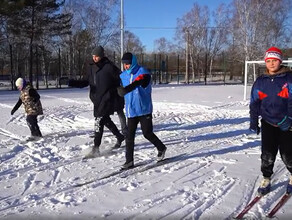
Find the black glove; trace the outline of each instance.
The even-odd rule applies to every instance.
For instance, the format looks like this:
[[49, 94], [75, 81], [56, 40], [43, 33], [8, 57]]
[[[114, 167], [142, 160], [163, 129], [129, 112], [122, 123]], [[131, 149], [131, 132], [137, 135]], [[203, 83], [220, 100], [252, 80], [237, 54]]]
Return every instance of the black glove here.
[[260, 133], [260, 127], [256, 126], [258, 127], [255, 129], [250, 128], [249, 130], [252, 132], [257, 134], [258, 136]]
[[127, 95], [127, 90], [123, 87], [118, 87], [117, 90], [119, 96], [124, 97], [125, 95], [126, 93]]
[[258, 124], [258, 117], [254, 116], [253, 118], [251, 115], [250, 120], [250, 125], [249, 130], [252, 132], [257, 134], [257, 136], [260, 132], [260, 128]]
[[11, 115], [13, 115], [14, 114], [16, 110], [14, 109], [11, 110]]
[[257, 125], [251, 124], [249, 130], [252, 132], [257, 134], [257, 136], [260, 132], [260, 127], [256, 124]]

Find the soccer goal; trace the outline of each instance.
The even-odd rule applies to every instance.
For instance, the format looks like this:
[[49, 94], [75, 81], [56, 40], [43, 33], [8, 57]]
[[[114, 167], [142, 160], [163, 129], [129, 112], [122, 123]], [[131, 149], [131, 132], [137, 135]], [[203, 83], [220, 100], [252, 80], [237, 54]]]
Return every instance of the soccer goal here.
[[[243, 99], [244, 101], [247, 100], [247, 87], [252, 85], [256, 79], [259, 75], [264, 73], [265, 69], [265, 61], [245, 61], [245, 66], [244, 85], [244, 94]], [[292, 67], [292, 60], [283, 60], [282, 64]]]

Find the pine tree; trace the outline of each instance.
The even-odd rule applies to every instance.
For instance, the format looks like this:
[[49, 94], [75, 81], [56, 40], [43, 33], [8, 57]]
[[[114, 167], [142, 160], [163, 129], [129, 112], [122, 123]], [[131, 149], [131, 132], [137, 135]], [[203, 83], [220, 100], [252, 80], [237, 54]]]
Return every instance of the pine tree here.
[[60, 1], [56, 0], [24, 0], [20, 1], [6, 0], [10, 6], [16, 10], [12, 10], [7, 21], [7, 30], [14, 35], [26, 43], [28, 39], [28, 42], [30, 58], [30, 62], [29, 81], [32, 82], [33, 48], [38, 46], [38, 43], [42, 40], [46, 40], [48, 41], [53, 39], [57, 36], [61, 36], [66, 34], [70, 34], [71, 22], [72, 15], [67, 13], [65, 14], [61, 13], [60, 9], [65, 4], [65, 0]]

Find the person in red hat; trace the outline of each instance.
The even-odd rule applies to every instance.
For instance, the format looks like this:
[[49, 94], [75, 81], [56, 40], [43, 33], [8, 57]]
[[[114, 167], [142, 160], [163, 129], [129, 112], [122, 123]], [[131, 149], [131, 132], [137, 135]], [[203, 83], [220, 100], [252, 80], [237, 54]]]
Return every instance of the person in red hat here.
[[[286, 67], [282, 65], [282, 51], [276, 47], [271, 47], [266, 51], [264, 59], [265, 59], [266, 70], [264, 74], [260, 75], [253, 84], [251, 92], [250, 107], [250, 130], [258, 134], [261, 132], [261, 137], [262, 141], [261, 146], [261, 170], [263, 178], [258, 189], [258, 193], [263, 195], [269, 193], [271, 186], [271, 178], [273, 173], [273, 169], [277, 153], [280, 152], [282, 160], [290, 173], [290, 180], [287, 186], [287, 193], [292, 193], [292, 149], [291, 145], [292, 141], [292, 131], [291, 127], [292, 123], [292, 76], [290, 68]], [[261, 117], [261, 127], [259, 127], [259, 117]]]

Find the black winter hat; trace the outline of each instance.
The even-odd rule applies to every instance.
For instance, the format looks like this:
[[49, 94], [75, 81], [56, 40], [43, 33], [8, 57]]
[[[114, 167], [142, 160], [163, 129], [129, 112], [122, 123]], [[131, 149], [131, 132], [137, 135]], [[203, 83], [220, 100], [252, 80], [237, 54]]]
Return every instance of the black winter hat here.
[[92, 52], [92, 55], [95, 55], [102, 58], [103, 56], [104, 58], [104, 48], [101, 46], [97, 46], [99, 47], [94, 48]]
[[128, 52], [127, 52], [123, 55], [122, 59], [122, 63], [127, 64], [132, 64], [132, 57], [133, 57], [132, 53]]

